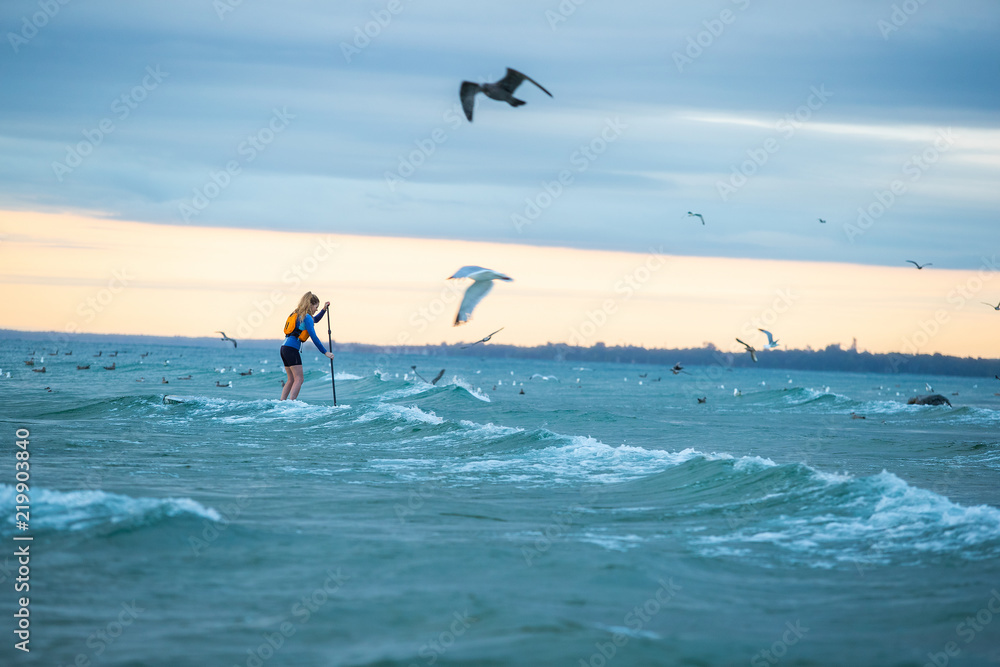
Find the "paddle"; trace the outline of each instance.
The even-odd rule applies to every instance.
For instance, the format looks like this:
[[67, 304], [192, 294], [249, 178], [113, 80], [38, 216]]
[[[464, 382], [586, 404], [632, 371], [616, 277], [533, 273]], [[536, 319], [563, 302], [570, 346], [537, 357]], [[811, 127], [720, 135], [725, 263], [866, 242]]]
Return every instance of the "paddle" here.
[[[330, 360], [331, 376], [334, 406], [337, 406], [333, 360], [332, 357]], [[328, 308], [326, 315], [328, 326], [328, 342], [330, 351], [332, 354], [332, 332], [330, 322], [331, 316]]]

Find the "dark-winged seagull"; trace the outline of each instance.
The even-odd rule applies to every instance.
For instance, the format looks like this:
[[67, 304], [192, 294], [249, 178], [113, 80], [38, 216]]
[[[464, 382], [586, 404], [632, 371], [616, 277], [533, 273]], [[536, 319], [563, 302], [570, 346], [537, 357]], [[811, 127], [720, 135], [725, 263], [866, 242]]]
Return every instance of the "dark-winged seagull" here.
[[522, 82], [526, 80], [540, 88], [543, 92], [552, 97], [551, 93], [538, 83], [526, 75], [508, 67], [504, 78], [494, 83], [479, 84], [468, 81], [463, 81], [460, 88], [460, 97], [464, 112], [470, 123], [473, 119], [474, 99], [477, 93], [482, 92], [489, 98], [500, 101], [504, 101], [515, 107], [526, 104], [523, 100], [515, 98], [513, 94]]
[[492, 288], [493, 280], [498, 279], [506, 281], [513, 281], [510, 277], [498, 272], [478, 266], [464, 266], [454, 273], [449, 279], [471, 278], [474, 282], [467, 289], [459, 308], [454, 324], [455, 326], [466, 323], [470, 318], [473, 310]]
[[687, 212], [687, 217], [696, 217], [700, 219], [702, 224], [705, 225], [705, 221], [703, 215], [699, 213], [689, 212]]
[[682, 372], [686, 373], [688, 372], [684, 371], [683, 366], [678, 362], [671, 368], [671, 372], [675, 375], [676, 375]]
[[827, 221], [823, 219], [819, 218], [821, 219], [818, 219], [820, 223], [825, 224], [826, 224]]
[[237, 341], [229, 337], [222, 331], [216, 331], [216, 333], [220, 333], [223, 337], [219, 340], [232, 342], [235, 350], [237, 347]]
[[918, 270], [923, 268], [927, 266], [931, 266], [932, 264], [930, 263], [926, 263], [928, 264], [921, 265], [916, 262], [912, 260], [906, 260], [906, 262], [914, 264]]
[[459, 349], [466, 349], [477, 344], [484, 343], [488, 342], [492, 337], [494, 335], [499, 332], [503, 330], [503, 326], [501, 329], [495, 331], [483, 338], [468, 345], [463, 346]]
[[737, 342], [738, 342], [745, 346], [746, 349], [749, 353], [753, 362], [757, 364], [756, 350], [751, 346], [738, 338], [736, 338]]
[[763, 329], [757, 329], [762, 332], [765, 333], [768, 339], [768, 344], [766, 345], [766, 349], [771, 349], [775, 348], [778, 344], [778, 340], [774, 339], [772, 334], [768, 331]]
[[414, 374], [424, 382], [434, 385], [440, 380], [444, 373], [445, 373], [446, 369], [442, 368], [433, 380], [429, 382], [422, 376], [417, 372], [415, 364], [411, 368], [414, 372]]

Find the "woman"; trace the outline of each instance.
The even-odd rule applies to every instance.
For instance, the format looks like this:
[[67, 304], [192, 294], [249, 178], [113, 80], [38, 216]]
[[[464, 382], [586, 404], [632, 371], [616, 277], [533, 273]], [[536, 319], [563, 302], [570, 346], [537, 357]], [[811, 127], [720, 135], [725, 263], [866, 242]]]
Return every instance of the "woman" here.
[[326, 350], [316, 334], [314, 326], [327, 312], [330, 302], [326, 302], [321, 312], [314, 317], [319, 304], [319, 298], [309, 291], [302, 296], [298, 305], [286, 322], [284, 332], [287, 336], [279, 351], [289, 380], [283, 386], [281, 400], [296, 400], [303, 381], [303, 371], [300, 350], [301, 343], [310, 337], [316, 346], [329, 360], [334, 358], [333, 353]]

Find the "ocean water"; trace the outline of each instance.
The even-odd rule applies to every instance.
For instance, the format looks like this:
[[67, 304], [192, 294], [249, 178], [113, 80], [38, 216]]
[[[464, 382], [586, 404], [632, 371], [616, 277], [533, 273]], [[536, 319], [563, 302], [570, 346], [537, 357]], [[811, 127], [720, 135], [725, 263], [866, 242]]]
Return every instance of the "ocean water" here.
[[[298, 402], [278, 402], [283, 371], [275, 349], [87, 343], [56, 352], [35, 341], [12, 340], [0, 350], [3, 452], [0, 462], [0, 613], [0, 663], [7, 665], [568, 665], [1000, 665], [1000, 383], [991, 378], [927, 377], [692, 367], [677, 376], [662, 366], [338, 353], [335, 408], [328, 362], [306, 345], [306, 383]], [[15, 524], [17, 429], [29, 430], [30, 520], [25, 531]], [[30, 596], [30, 654], [14, 648], [21, 596]], [[19, 566], [14, 549], [30, 544], [30, 593], [14, 592]], [[907, 406], [907, 397], [928, 393], [927, 381], [954, 406]], [[447, 369], [436, 387], [414, 375], [430, 378]], [[44, 375], [23, 364], [33, 354]]]

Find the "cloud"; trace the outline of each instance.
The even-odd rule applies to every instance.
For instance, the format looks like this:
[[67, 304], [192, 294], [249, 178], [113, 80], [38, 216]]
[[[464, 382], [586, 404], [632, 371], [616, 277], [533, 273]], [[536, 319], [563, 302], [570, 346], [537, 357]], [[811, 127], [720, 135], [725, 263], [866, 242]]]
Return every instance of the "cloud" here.
[[[1000, 48], [993, 35], [1000, 8], [989, 2], [928, 3], [885, 37], [878, 22], [892, 19], [892, 7], [856, 1], [819, 6], [737, 0], [712, 6], [641, 2], [612, 6], [584, 2], [568, 15], [559, 3], [514, 2], [492, 5], [402, 3], [395, 14], [382, 2], [337, 6], [241, 4], [220, 16], [209, 2], [123, 7], [110, 1], [67, 5], [28, 43], [2, 62], [6, 84], [0, 119], [0, 202], [10, 209], [105, 211], [108, 216], [156, 222], [452, 238], [641, 251], [653, 239], [668, 238], [676, 253], [892, 263], [902, 247], [959, 267], [975, 262], [969, 245], [1000, 246], [994, 216], [1000, 75], [980, 63], [996, 61]], [[525, 107], [515, 109], [480, 96], [473, 125], [456, 112], [458, 82], [496, 80], [508, 65], [526, 71], [553, 92], [554, 99], [524, 86]], [[893, 182], [902, 178], [908, 188], [864, 235], [851, 238], [843, 232]], [[909, 160], [949, 126], [961, 140], [915, 179], [903, 172]], [[789, 132], [789, 121], [823, 87], [833, 94]], [[69, 173], [54, 167], [89, 142], [90, 150]], [[628, 127], [612, 142], [600, 141], [607, 122], [617, 119]], [[276, 109], [295, 116], [280, 133], [267, 131]], [[726, 198], [718, 187], [742, 171], [754, 172]], [[137, 94], [152, 66], [168, 74], [156, 87]], [[698, 230], [684, 215], [698, 209], [712, 224]], [[565, 171], [573, 177], [555, 197], [547, 190]], [[201, 196], [209, 204], [185, 220], [183, 210]], [[9, 15], [28, 15], [36, 5], [18, 1]], [[801, 227], [819, 216], [831, 221], [822, 231]], [[529, 226], [515, 224], [535, 205], [540, 210]], [[767, 163], [741, 168], [764, 149]], [[114, 127], [97, 142], [95, 133], [106, 120]], [[948, 216], [950, 233], [941, 234], [941, 216]], [[692, 60], [680, 70], [674, 53]]]

